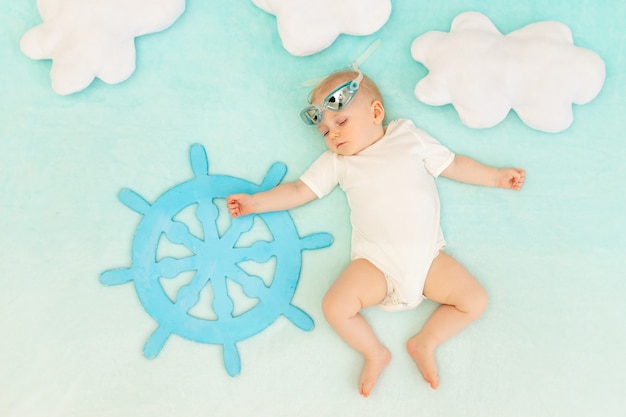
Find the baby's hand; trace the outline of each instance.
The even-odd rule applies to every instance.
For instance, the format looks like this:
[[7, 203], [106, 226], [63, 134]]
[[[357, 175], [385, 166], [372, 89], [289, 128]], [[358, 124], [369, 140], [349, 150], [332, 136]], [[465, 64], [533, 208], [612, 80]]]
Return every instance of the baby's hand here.
[[251, 200], [252, 196], [248, 194], [234, 194], [226, 197], [227, 207], [229, 212], [233, 218], [238, 217], [244, 216], [253, 212], [251, 206]]
[[504, 168], [499, 170], [500, 172], [500, 177], [497, 186], [503, 188], [508, 188], [516, 190], [520, 190], [524, 183], [525, 179], [525, 170], [516, 168]]

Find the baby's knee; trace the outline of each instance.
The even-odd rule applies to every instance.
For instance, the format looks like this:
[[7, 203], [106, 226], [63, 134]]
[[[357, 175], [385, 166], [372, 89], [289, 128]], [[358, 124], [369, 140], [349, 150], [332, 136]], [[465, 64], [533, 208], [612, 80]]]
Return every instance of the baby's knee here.
[[478, 318], [483, 314], [487, 307], [489, 302], [489, 298], [487, 293], [485, 289], [481, 286], [472, 291], [468, 312], [475, 318]]
[[358, 312], [358, 308], [351, 308], [352, 302], [334, 291], [329, 291], [324, 297], [322, 301], [322, 311], [327, 321], [332, 324], [336, 320], [338, 320], [353, 316]]
[[322, 301], [322, 311], [327, 321], [331, 321], [335, 317], [339, 315], [340, 309], [340, 304], [336, 296], [329, 292], [325, 294], [325, 295]]

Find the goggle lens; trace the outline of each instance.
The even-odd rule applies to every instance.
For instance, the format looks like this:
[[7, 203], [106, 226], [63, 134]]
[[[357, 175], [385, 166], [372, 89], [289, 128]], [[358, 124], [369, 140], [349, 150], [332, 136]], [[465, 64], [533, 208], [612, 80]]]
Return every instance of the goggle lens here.
[[315, 105], [311, 105], [302, 110], [300, 114], [301, 117], [304, 122], [309, 125], [315, 125], [320, 123], [322, 119], [322, 109]]
[[[326, 97], [322, 103], [322, 108], [335, 111], [340, 111], [349, 105], [359, 88], [359, 84], [363, 77], [362, 73], [359, 71], [356, 79], [345, 83], [339, 86]], [[316, 105], [311, 105], [302, 110], [300, 114], [303, 121], [309, 125], [316, 125], [321, 123], [323, 109]]]
[[354, 96], [358, 90], [358, 84], [356, 87], [352, 85], [354, 82], [349, 82], [340, 86], [331, 93], [326, 97], [323, 103], [323, 107], [327, 109], [335, 111], [339, 111], [346, 107], [352, 100]]

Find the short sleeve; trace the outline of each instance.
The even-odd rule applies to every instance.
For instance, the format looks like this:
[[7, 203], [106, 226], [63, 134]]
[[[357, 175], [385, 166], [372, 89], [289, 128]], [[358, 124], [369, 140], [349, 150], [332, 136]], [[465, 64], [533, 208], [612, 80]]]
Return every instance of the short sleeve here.
[[424, 163], [426, 169], [433, 177], [437, 177], [451, 164], [455, 157], [454, 153], [426, 132], [416, 127], [415, 129], [421, 145], [421, 150]]
[[331, 192], [336, 187], [339, 182], [337, 174], [337, 155], [336, 155], [330, 151], [326, 151], [304, 172], [300, 178], [300, 180], [304, 183], [315, 193], [318, 198], [322, 198]]

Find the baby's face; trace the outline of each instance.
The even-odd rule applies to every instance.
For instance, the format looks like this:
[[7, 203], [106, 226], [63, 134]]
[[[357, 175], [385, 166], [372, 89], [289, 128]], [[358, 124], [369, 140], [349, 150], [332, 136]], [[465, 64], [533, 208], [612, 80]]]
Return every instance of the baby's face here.
[[[384, 116], [384, 110], [382, 105], [379, 101], [370, 99], [366, 91], [362, 87], [356, 94], [350, 104], [340, 111], [335, 111], [324, 109], [321, 123], [317, 125], [318, 131], [323, 135], [327, 146], [332, 152], [342, 155], [355, 155], [380, 139], [384, 134], [382, 123]], [[322, 90], [314, 96], [312, 102], [319, 105], [322, 101], [336, 86], [332, 86], [327, 89]]]

